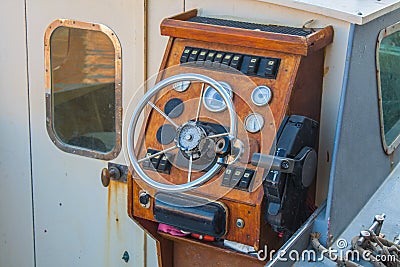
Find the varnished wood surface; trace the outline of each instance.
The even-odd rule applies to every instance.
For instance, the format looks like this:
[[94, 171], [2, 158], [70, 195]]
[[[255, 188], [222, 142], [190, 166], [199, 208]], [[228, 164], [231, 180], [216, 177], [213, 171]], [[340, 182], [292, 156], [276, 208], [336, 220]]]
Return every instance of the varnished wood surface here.
[[[241, 53], [249, 52], [254, 55], [281, 58], [281, 67], [275, 80], [271, 80], [257, 77], [251, 77], [238, 73], [230, 73], [201, 68], [184, 67], [180, 66], [167, 69], [162, 75], [166, 77], [181, 73], [198, 73], [206, 75], [218, 81], [225, 81], [230, 84], [234, 93], [233, 100], [238, 118], [238, 138], [242, 140], [246, 148], [249, 141], [248, 137], [257, 141], [260, 146], [260, 152], [269, 153], [273, 144], [276, 131], [286, 113], [286, 108], [281, 108], [288, 105], [298, 66], [300, 62], [300, 56], [287, 55], [280, 53], [246, 49], [246, 48], [214, 44], [208, 44], [204, 42], [176, 39], [170, 54], [167, 67], [176, 66], [179, 62], [180, 56], [185, 46], [189, 46]], [[198, 105], [201, 87], [200, 83], [192, 84], [188, 90], [182, 93], [168, 88], [160, 93], [156, 104], [162, 111], [166, 102], [172, 98], [179, 98], [185, 101], [185, 109], [183, 115], [173, 120], [179, 125], [195, 117]], [[165, 123], [169, 123], [159, 113], [153, 110], [149, 115], [145, 132], [145, 147], [161, 150], [173, 144], [162, 146], [155, 138], [158, 128]], [[253, 203], [260, 197], [236, 189], [228, 193], [227, 188], [213, 185], [210, 187], [206, 186], [199, 190], [207, 195], [223, 195], [229, 193], [226, 197], [238, 202]], [[273, 96], [269, 106], [260, 107], [255, 105], [251, 102], [251, 92], [257, 85], [266, 85], [271, 88]], [[265, 125], [261, 132], [252, 134], [246, 131], [243, 124], [246, 117], [255, 111], [265, 117]], [[202, 104], [200, 115], [202, 121], [216, 122], [229, 127], [228, 110], [217, 113], [210, 112]], [[174, 183], [182, 183], [187, 181], [187, 172], [173, 168], [170, 175], [160, 175], [159, 179], [166, 179]], [[262, 168], [256, 174], [254, 190], [261, 184]], [[217, 177], [213, 180], [219, 185], [222, 181], [222, 177]], [[199, 172], [194, 174], [192, 178], [197, 178], [204, 173]], [[144, 157], [146, 152], [143, 148], [138, 157]], [[255, 169], [251, 164], [247, 164], [242, 167]], [[152, 175], [151, 170], [147, 174]]]
[[[286, 113], [289, 102], [297, 71], [301, 58], [300, 56], [264, 50], [217, 44], [212, 44], [200, 41], [179, 39], [174, 39], [168, 58], [166, 69], [161, 75], [165, 78], [179, 73], [198, 73], [206, 75], [218, 81], [225, 81], [230, 84], [234, 93], [233, 101], [238, 115], [238, 138], [244, 141], [245, 147], [249, 147], [248, 142], [248, 136], [260, 143], [260, 153], [270, 153], [277, 129]], [[261, 246], [260, 241], [261, 232], [258, 226], [263, 222], [260, 213], [260, 207], [264, 193], [261, 186], [263, 169], [259, 168], [256, 173], [252, 187], [252, 193], [221, 186], [223, 171], [208, 183], [193, 193], [212, 200], [222, 198], [229, 209], [229, 228], [234, 231], [228, 231], [226, 238], [230, 240], [240, 242], [257, 247]], [[229, 73], [202, 68], [179, 66], [180, 56], [185, 46], [190, 46], [239, 53], [244, 53], [259, 56], [272, 57], [282, 59], [276, 79], [266, 79], [258, 77], [251, 77], [238, 73]], [[200, 84], [192, 84], [186, 92], [177, 92], [169, 87], [158, 94], [158, 99], [155, 104], [163, 111], [166, 102], [172, 98], [178, 98], [186, 100], [184, 114], [173, 120], [179, 125], [193, 118], [197, 110], [201, 88]], [[145, 131], [144, 147], [139, 154], [139, 158], [143, 158], [146, 152], [144, 148], [150, 148], [161, 150], [173, 145], [162, 146], [155, 138], [158, 127], [167, 122], [158, 112], [152, 110], [148, 115]], [[251, 101], [251, 92], [257, 85], [266, 85], [271, 88], [273, 96], [269, 108], [256, 106]], [[151, 171], [145, 172], [157, 181], [165, 183], [171, 182], [178, 184], [187, 182], [187, 171], [172, 167], [170, 175], [159, 174]], [[247, 132], [244, 128], [243, 123], [246, 116], [254, 112], [262, 114], [265, 119], [265, 125], [261, 132], [253, 134]], [[229, 126], [228, 111], [216, 113], [210, 112], [202, 104], [201, 111], [201, 121], [217, 122], [222, 125]], [[153, 220], [152, 208], [144, 209], [137, 203], [135, 211], [135, 216]], [[245, 219], [245, 226], [242, 230], [234, 228], [237, 218]], [[153, 194], [154, 190], [139, 179], [137, 181], [138, 186]], [[193, 174], [194, 180], [205, 173], [198, 172]], [[242, 167], [256, 169], [250, 164], [244, 164]], [[277, 235], [271, 231], [269, 235]]]
[[197, 15], [196, 11], [192, 10], [183, 14], [163, 20], [161, 24], [161, 34], [174, 37], [211, 42], [216, 42], [227, 44], [256, 48], [271, 50], [306, 56], [324, 47], [333, 41], [333, 28], [329, 26], [322, 29], [318, 29], [306, 37], [268, 32], [258, 31], [199, 23], [187, 21], [188, 19]]
[[257, 259], [257, 257], [252, 256], [237, 252], [233, 250], [224, 248], [220, 246], [215, 246], [211, 243], [206, 242], [190, 238], [180, 237], [173, 237], [169, 234], [159, 233], [163, 238], [173, 240], [174, 242], [173, 250], [174, 254], [173, 265], [175, 267], [200, 266], [202, 267], [213, 266], [229, 267], [234, 266], [246, 266], [250, 267], [263, 266], [267, 263]]
[[[297, 114], [307, 116], [318, 121], [320, 109], [324, 54], [321, 49], [332, 41], [332, 28], [328, 27], [304, 37], [267, 33], [209, 25], [198, 25], [184, 20], [197, 15], [197, 11], [189, 11], [173, 18], [164, 20], [161, 26], [162, 33], [171, 36], [162, 63], [157, 81], [181, 73], [197, 73], [206, 75], [218, 81], [224, 81], [230, 84], [234, 93], [233, 101], [238, 117], [238, 138], [244, 140], [246, 148], [248, 137], [253, 148], [258, 146], [259, 152], [269, 154], [274, 145], [275, 134], [285, 115]], [[261, 249], [266, 243], [271, 249], [279, 248], [283, 242], [265, 221], [264, 216], [265, 211], [264, 194], [261, 184], [263, 170], [257, 170], [250, 192], [221, 187], [223, 168], [221, 173], [200, 188], [186, 193], [221, 202], [227, 207], [228, 216], [227, 233], [223, 238], [252, 246]], [[226, 72], [197, 67], [180, 65], [179, 60], [185, 46], [201, 48], [212, 50], [265, 57], [280, 58], [281, 63], [275, 80], [258, 77], [251, 77], [238, 73]], [[184, 113], [174, 120], [178, 125], [195, 118], [202, 84], [192, 84], [186, 92], [176, 92], [171, 86], [161, 91], [153, 101], [162, 111], [166, 102], [172, 98], [180, 98], [185, 102]], [[145, 123], [140, 132], [139, 141], [140, 147], [137, 151], [138, 158], [144, 157], [147, 148], [162, 150], [175, 144], [162, 146], [155, 138], [158, 127], [167, 122], [156, 110], [149, 110], [145, 116]], [[155, 222], [153, 211], [153, 197], [150, 202], [150, 208], [144, 208], [139, 203], [139, 192], [145, 190], [153, 196], [156, 192], [137, 177], [129, 180], [132, 185], [128, 198], [132, 205], [128, 207], [130, 216], [141, 221], [146, 225]], [[173, 266], [184, 266], [179, 264], [182, 260], [176, 261], [178, 254], [184, 253], [194, 256], [203, 249], [210, 258], [219, 249], [226, 251], [222, 248], [200, 247], [188, 239], [168, 236], [169, 239], [174, 240], [173, 245], [168, 249], [174, 253]], [[251, 100], [251, 92], [257, 85], [265, 85], [271, 88], [273, 97], [268, 108], [255, 106]], [[167, 183], [187, 183], [187, 170], [172, 167], [170, 175], [159, 174], [151, 171], [145, 172], [157, 181]], [[244, 129], [243, 122], [246, 116], [254, 112], [262, 114], [265, 119], [265, 125], [261, 132], [253, 134], [249, 133]], [[228, 111], [214, 113], [209, 111], [201, 104], [200, 120], [229, 126]], [[244, 228], [238, 228], [235, 221], [240, 218], [246, 222]], [[256, 169], [244, 161], [242, 167]], [[193, 180], [204, 173], [197, 172], [192, 175]], [[195, 247], [184, 246], [189, 243]], [[197, 261], [188, 259], [192, 264]]]

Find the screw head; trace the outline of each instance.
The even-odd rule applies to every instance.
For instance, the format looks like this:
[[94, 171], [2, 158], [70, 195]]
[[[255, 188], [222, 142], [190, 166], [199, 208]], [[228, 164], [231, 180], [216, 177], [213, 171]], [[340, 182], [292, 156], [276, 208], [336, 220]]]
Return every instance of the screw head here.
[[289, 169], [289, 165], [290, 166], [288, 161], [284, 160], [281, 162], [281, 168], [285, 170]]

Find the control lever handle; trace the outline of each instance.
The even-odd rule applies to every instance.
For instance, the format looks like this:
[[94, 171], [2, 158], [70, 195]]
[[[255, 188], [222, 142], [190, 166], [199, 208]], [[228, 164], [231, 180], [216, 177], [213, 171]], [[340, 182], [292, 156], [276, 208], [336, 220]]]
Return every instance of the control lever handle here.
[[251, 163], [255, 166], [259, 166], [270, 170], [271, 171], [279, 171], [283, 173], [293, 174], [299, 177], [301, 177], [301, 181], [304, 187], [310, 186], [315, 176], [317, 164], [317, 155], [314, 149], [308, 147], [304, 147], [298, 154], [294, 159], [283, 157], [269, 155], [265, 154], [255, 153], [252, 156]]
[[283, 173], [293, 173], [296, 162], [295, 160], [288, 158], [270, 155], [258, 153], [254, 153], [252, 156], [251, 160], [251, 164], [255, 166], [258, 166], [264, 168], [269, 169], [272, 171], [279, 171]]

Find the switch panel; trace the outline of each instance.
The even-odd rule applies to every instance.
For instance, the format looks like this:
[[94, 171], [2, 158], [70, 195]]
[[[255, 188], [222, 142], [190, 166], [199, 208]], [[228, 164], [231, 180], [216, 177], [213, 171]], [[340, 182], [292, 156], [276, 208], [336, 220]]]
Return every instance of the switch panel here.
[[221, 186], [229, 187], [246, 191], [248, 191], [249, 188], [253, 178], [255, 174], [255, 171], [251, 169], [246, 169], [238, 167], [232, 166], [228, 166], [225, 171], [223, 177]]
[[183, 64], [189, 62], [196, 62], [195, 67], [203, 67], [221, 71], [229, 71], [229, 66], [234, 69], [238, 70], [244, 74], [250, 76], [256, 76], [269, 79], [275, 79], [279, 70], [280, 60], [279, 58], [270, 58], [251, 55], [236, 54], [234, 53], [222, 51], [210, 51], [206, 49], [191, 47], [185, 47], [180, 58], [180, 63]]
[[[174, 159], [174, 155], [172, 154], [167, 153], [165, 154], [161, 154], [151, 158], [151, 159], [143, 161], [142, 166], [144, 169], [149, 170], [155, 171], [166, 174], [170, 174], [171, 169], [172, 165], [171, 163]], [[147, 149], [146, 157], [149, 157], [160, 152], [157, 150], [151, 149]]]

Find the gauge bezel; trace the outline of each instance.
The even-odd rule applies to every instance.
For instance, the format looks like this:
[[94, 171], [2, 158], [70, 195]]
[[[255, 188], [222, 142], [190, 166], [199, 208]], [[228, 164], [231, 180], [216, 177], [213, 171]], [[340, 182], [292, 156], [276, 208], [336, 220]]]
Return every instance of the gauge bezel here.
[[[191, 81], [181, 81], [174, 83], [172, 86], [175, 91], [180, 92], [184, 92], [190, 87], [191, 83]], [[181, 89], [178, 89], [179, 88]]]
[[[202, 102], [206, 109], [212, 112], [221, 112], [227, 109], [227, 106], [225, 102], [221, 102], [223, 105], [223, 107], [219, 108], [215, 108], [208, 106], [207, 101], [206, 103], [206, 98], [205, 96], [208, 90], [215, 90], [215, 89], [208, 85], [204, 91], [203, 95], [203, 99]], [[232, 87], [226, 82], [222, 81], [218, 81], [222, 86], [228, 94], [230, 97], [232, 101], [233, 99], [233, 94]]]
[[[261, 85], [254, 88], [251, 94], [251, 97], [252, 103], [256, 105], [257, 106], [264, 106], [268, 104], [271, 101], [272, 97], [272, 91], [269, 86], [263, 85]], [[257, 90], [261, 90], [259, 89], [267, 89], [269, 93], [269, 98], [267, 99], [266, 97], [266, 101], [265, 101], [261, 103], [257, 103], [256, 99], [255, 101], [255, 96], [254, 96]]]
[[[249, 114], [245, 117], [244, 123], [245, 129], [250, 133], [256, 133], [261, 131], [265, 124], [265, 122], [264, 118], [260, 113], [254, 112]], [[258, 117], [262, 119], [257, 121], [259, 121], [259, 129], [255, 131], [249, 129], [247, 125], [249, 119], [254, 116], [260, 116]]]

